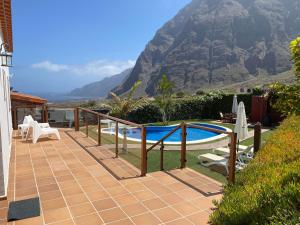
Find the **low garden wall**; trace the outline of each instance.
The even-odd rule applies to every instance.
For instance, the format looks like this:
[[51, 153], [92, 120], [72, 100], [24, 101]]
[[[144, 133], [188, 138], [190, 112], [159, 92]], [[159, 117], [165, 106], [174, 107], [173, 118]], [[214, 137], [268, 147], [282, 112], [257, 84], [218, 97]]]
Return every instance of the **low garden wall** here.
[[237, 175], [235, 186], [226, 185], [223, 199], [220, 203], [216, 204], [218, 210], [211, 215], [211, 222], [215, 225], [230, 225], [253, 224], [281, 224], [290, 225], [299, 224], [300, 212], [300, 117], [292, 116], [285, 120], [281, 126], [274, 133], [247, 168], [242, 171]]

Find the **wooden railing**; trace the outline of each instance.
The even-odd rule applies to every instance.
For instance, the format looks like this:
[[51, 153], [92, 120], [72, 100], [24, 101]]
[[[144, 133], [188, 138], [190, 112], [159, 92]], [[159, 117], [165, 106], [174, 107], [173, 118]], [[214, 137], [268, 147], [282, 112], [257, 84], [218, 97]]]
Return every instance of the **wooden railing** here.
[[233, 132], [229, 132], [225, 130], [221, 130], [214, 128], [192, 124], [188, 124], [184, 122], [177, 126], [162, 138], [147, 149], [146, 142], [146, 127], [143, 125], [124, 120], [104, 114], [87, 109], [83, 108], [75, 108], [74, 114], [75, 122], [75, 130], [79, 132], [79, 110], [85, 113], [84, 121], [85, 123], [86, 135], [89, 135], [88, 131], [89, 125], [88, 121], [87, 114], [91, 114], [97, 117], [98, 125], [98, 145], [101, 145], [101, 119], [107, 119], [111, 120], [115, 122], [115, 156], [118, 157], [119, 153], [118, 147], [119, 131], [119, 124], [123, 124], [136, 127], [141, 129], [141, 176], [145, 176], [147, 173], [147, 157], [148, 153], [156, 147], [160, 145], [160, 169], [164, 171], [164, 156], [165, 140], [181, 128], [181, 143], [180, 150], [181, 154], [180, 161], [180, 168], [186, 168], [186, 153], [187, 133], [186, 131], [188, 127], [196, 129], [200, 129], [217, 133], [229, 135], [230, 139], [230, 154], [228, 167], [229, 171], [228, 178], [229, 183], [234, 183], [235, 177], [236, 154], [237, 134]]
[[115, 157], [117, 158], [119, 155], [119, 124], [124, 124], [130, 126], [136, 127], [141, 129], [141, 176], [145, 176], [147, 172], [147, 166], [146, 133], [146, 129], [143, 125], [124, 120], [104, 114], [87, 109], [78, 107], [79, 108], [75, 108], [74, 113], [75, 127], [75, 131], [79, 131], [79, 111], [83, 112], [85, 116], [84, 118], [85, 128], [85, 132], [88, 137], [89, 133], [89, 123], [87, 115], [89, 114], [93, 115], [97, 117], [98, 129], [97, 135], [98, 145], [100, 146], [102, 145], [101, 140], [101, 119], [108, 119], [115, 122]]

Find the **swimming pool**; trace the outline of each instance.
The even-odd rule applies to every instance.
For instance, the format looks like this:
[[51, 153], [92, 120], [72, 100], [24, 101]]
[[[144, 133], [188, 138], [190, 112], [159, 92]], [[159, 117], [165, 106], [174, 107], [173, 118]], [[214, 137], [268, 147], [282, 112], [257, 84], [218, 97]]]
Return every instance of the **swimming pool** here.
[[[221, 134], [201, 129], [192, 128], [188, 127], [187, 130], [187, 144], [194, 144], [207, 142], [215, 140], [220, 139], [227, 136], [226, 134]], [[155, 143], [166, 135], [178, 125], [173, 125], [171, 126], [146, 126], [146, 134], [147, 143]], [[126, 134], [127, 140], [135, 141], [140, 142], [141, 140], [141, 128], [126, 128]], [[179, 129], [164, 141], [165, 144], [171, 144], [177, 145], [181, 143], [181, 129]], [[205, 127], [217, 129], [221, 131], [231, 131], [230, 129], [221, 126], [203, 123], [191, 123], [191, 124], [203, 126]], [[105, 128], [101, 130], [104, 133], [115, 134], [114, 128], [111, 129]], [[123, 139], [123, 130], [121, 127], [119, 130], [119, 137]]]

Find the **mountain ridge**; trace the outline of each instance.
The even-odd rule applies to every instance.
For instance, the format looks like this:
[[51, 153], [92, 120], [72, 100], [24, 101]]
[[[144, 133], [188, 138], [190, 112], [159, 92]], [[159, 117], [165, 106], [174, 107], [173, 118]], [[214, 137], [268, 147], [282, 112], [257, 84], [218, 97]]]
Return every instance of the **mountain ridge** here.
[[111, 90], [123, 82], [130, 73], [132, 69], [133, 68], [130, 68], [118, 74], [111, 76], [112, 77], [107, 77], [99, 81], [90, 83], [80, 88], [77, 88], [73, 90], [69, 93], [70, 96], [87, 97], [99, 98], [100, 97], [106, 97]]
[[158, 81], [165, 73], [176, 86], [176, 90], [186, 90], [195, 91], [202, 88], [233, 84], [246, 81], [262, 75], [271, 76], [291, 70], [291, 64], [288, 46], [290, 40], [300, 33], [300, 18], [299, 14], [300, 2], [289, 0], [194, 0], [183, 8], [177, 15], [158, 30], [154, 37], [147, 45], [145, 49], [140, 55], [135, 66], [129, 76], [121, 85], [113, 90], [119, 95], [128, 91], [135, 81], [141, 80], [142, 84], [138, 90], [138, 95], [155, 95]]

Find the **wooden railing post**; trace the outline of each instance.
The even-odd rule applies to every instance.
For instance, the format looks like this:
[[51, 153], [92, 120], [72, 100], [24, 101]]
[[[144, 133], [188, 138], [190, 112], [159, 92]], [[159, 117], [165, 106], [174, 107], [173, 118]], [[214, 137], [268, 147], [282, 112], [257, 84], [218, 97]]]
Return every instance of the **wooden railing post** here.
[[48, 107], [46, 104], [43, 108], [43, 121], [44, 123], [48, 123]]
[[119, 154], [118, 147], [119, 149], [118, 138], [118, 129], [119, 131], [118, 126], [118, 122], [116, 122], [115, 129], [115, 145], [116, 143], [115, 148], [115, 154], [117, 159]]
[[186, 129], [186, 124], [184, 123], [183, 122], [181, 127], [182, 131], [182, 135], [181, 148], [181, 169], [186, 167], [186, 138], [187, 134]]
[[230, 154], [228, 166], [228, 182], [232, 184], [234, 184], [235, 180], [235, 176], [236, 160], [236, 151], [237, 139], [237, 135], [236, 133], [232, 133], [231, 135], [230, 150]]
[[260, 124], [259, 122], [255, 124], [254, 129], [254, 153], [257, 153], [259, 150], [261, 146], [261, 122]]
[[142, 139], [141, 146], [141, 176], [145, 176], [147, 173], [147, 154], [146, 137], [146, 129], [143, 125], [141, 128], [141, 141]]
[[75, 131], [79, 131], [79, 108], [75, 108], [74, 113], [74, 121]]
[[87, 138], [89, 133], [88, 128], [88, 115], [86, 111], [85, 115], [85, 119], [86, 133]]
[[160, 153], [160, 170], [163, 171], [164, 169], [164, 143], [162, 140], [161, 144]]
[[101, 146], [101, 118], [98, 114], [98, 146]]
[[12, 108], [12, 115], [13, 129], [16, 130], [18, 129], [18, 125], [17, 112], [17, 108]]

